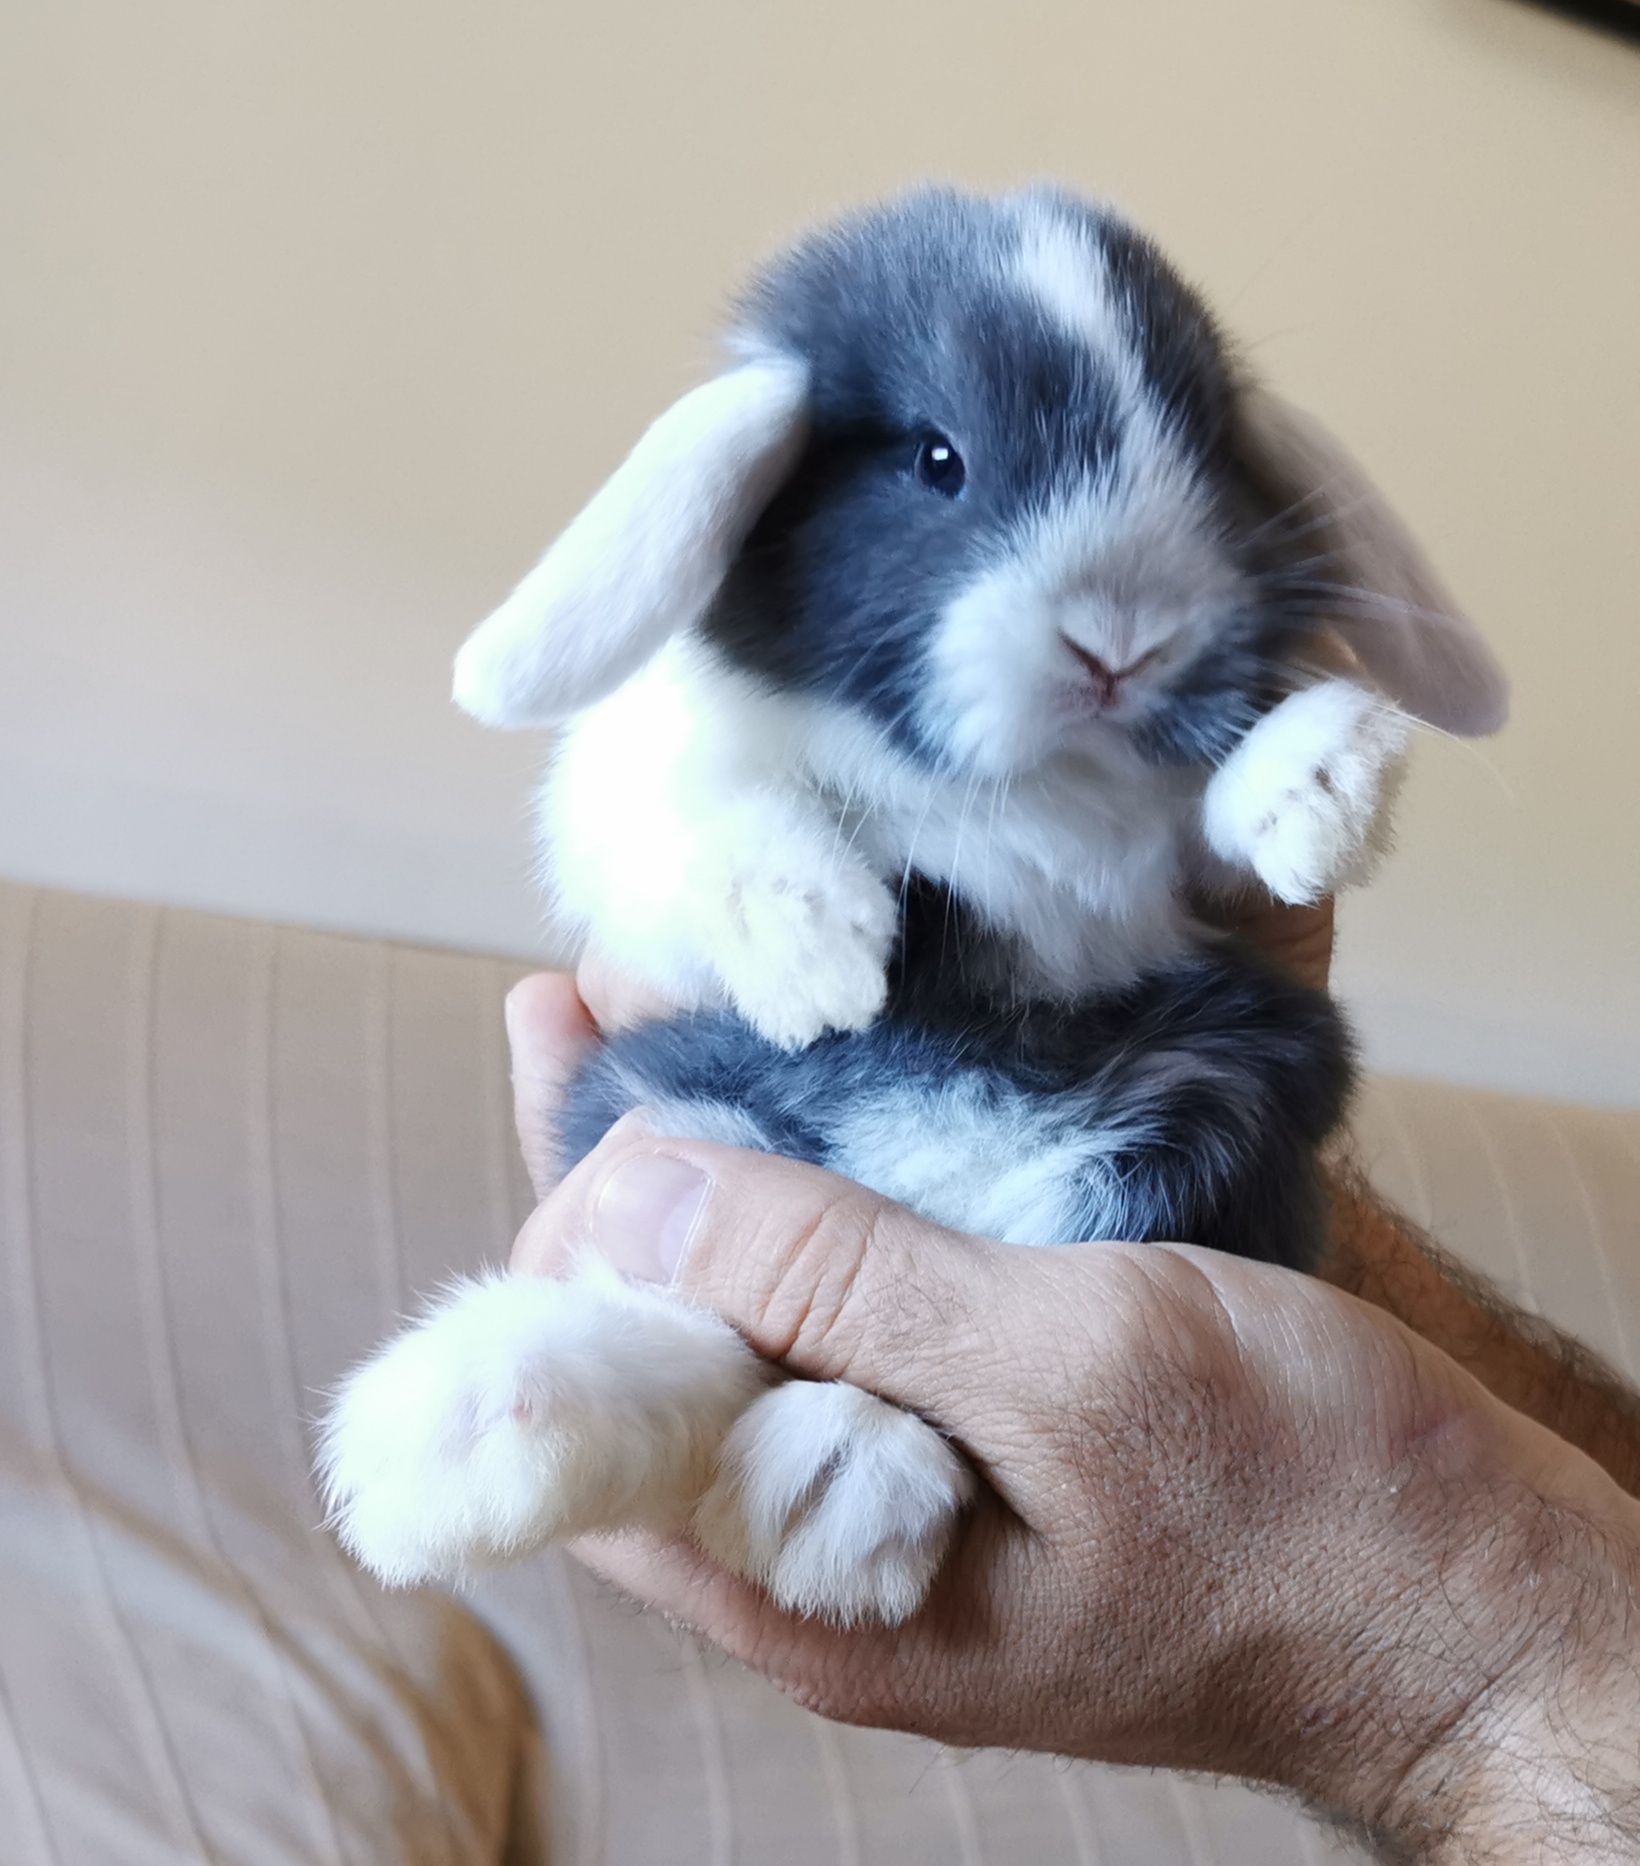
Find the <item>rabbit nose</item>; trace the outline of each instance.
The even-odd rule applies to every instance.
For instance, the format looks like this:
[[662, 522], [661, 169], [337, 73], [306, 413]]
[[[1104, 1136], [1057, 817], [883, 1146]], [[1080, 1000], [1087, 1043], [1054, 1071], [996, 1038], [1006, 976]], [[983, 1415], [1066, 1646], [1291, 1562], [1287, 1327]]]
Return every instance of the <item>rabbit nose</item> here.
[[1142, 655], [1124, 667], [1113, 669], [1100, 657], [1062, 633], [1061, 638], [1072, 654], [1090, 676], [1101, 704], [1107, 706], [1113, 703], [1123, 680], [1140, 671], [1155, 659], [1155, 651]]
[[1091, 678], [1101, 703], [1109, 705], [1115, 697], [1119, 678], [1102, 659], [1065, 636], [1066, 645]]

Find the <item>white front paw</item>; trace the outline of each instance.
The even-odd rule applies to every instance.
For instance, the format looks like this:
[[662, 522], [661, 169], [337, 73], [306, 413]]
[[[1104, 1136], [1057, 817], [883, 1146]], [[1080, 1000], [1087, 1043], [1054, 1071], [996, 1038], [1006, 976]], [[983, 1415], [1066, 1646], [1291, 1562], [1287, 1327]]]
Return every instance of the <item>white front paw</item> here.
[[449, 1301], [387, 1345], [345, 1381], [326, 1423], [321, 1450], [322, 1479], [333, 1526], [346, 1548], [389, 1586], [458, 1578], [471, 1566], [520, 1555], [558, 1537], [641, 1523], [676, 1531], [707, 1484], [728, 1426], [765, 1385], [765, 1368], [727, 1325], [660, 1292], [626, 1285], [606, 1266], [590, 1262], [570, 1282], [509, 1275], [463, 1284]]
[[1249, 866], [1279, 900], [1306, 904], [1364, 876], [1385, 844], [1389, 808], [1401, 770], [1411, 726], [1404, 713], [1351, 682], [1330, 680], [1291, 695], [1264, 717], [1215, 775], [1206, 793], [1205, 824], [1209, 844], [1224, 859]]
[[883, 1009], [887, 990], [886, 970], [897, 926], [896, 901], [886, 886], [860, 864], [807, 861], [801, 844], [755, 866], [736, 866], [722, 883], [723, 925], [714, 943], [715, 966], [736, 1009], [770, 1041], [794, 1050], [812, 1042], [828, 1030], [851, 1031], [867, 1027]]
[[945, 1439], [927, 1423], [859, 1389], [836, 1383], [789, 1381], [765, 1393], [737, 1421], [724, 1448], [718, 1478], [695, 1512], [694, 1535], [712, 1557], [763, 1586], [780, 1607], [848, 1624], [869, 1619], [897, 1625], [920, 1607], [951, 1544], [961, 1514], [974, 1491], [971, 1469]]

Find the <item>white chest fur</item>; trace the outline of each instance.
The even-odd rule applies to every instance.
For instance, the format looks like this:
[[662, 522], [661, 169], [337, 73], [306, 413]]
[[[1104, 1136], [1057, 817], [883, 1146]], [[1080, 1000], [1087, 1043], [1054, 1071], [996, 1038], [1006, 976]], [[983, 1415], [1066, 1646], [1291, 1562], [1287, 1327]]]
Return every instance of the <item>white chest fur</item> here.
[[1066, 994], [1121, 981], [1179, 949], [1190, 928], [1181, 885], [1201, 808], [1200, 778], [1144, 766], [1117, 743], [1059, 759], [1012, 780], [942, 774], [896, 750], [870, 721], [830, 706], [767, 691], [686, 641], [676, 641], [635, 679], [571, 724], [560, 743], [541, 798], [544, 850], [559, 909], [592, 949], [687, 1003], [730, 998], [769, 1033], [800, 1042], [828, 1026], [852, 1027], [875, 1014], [900, 891], [912, 871], [950, 885], [972, 914], [1016, 944], [1021, 985]]
[[1182, 899], [1183, 868], [1201, 798], [1201, 779], [1142, 765], [1117, 745], [1058, 760], [1016, 779], [966, 779], [930, 770], [887, 747], [879, 733], [859, 720], [833, 713], [816, 717], [804, 749], [806, 762], [873, 867], [895, 883], [911, 870], [948, 885], [989, 927], [1013, 937], [1028, 985], [1056, 992], [1074, 992], [1119, 981], [1179, 949], [1191, 923]]

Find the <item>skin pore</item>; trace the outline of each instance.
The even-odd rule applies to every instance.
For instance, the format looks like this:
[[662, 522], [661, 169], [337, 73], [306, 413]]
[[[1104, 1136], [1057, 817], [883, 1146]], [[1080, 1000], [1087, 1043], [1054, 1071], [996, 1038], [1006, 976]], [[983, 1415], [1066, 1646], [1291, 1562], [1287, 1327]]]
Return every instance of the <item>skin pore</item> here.
[[[1618, 1860], [1640, 1859], [1640, 1434], [1635, 1399], [1576, 1345], [1514, 1313], [1382, 1207], [1346, 1165], [1334, 1171], [1334, 1240], [1325, 1282], [1191, 1248], [1090, 1244], [1030, 1252], [948, 1233], [859, 1188], [790, 1162], [657, 1136], [630, 1118], [561, 1184], [545, 1144], [554, 1096], [598, 1031], [652, 1013], [615, 979], [537, 977], [518, 987], [508, 1005], [521, 1138], [542, 1203], [518, 1239], [516, 1265], [549, 1274], [589, 1243], [629, 1274], [674, 1283], [800, 1377], [850, 1380], [929, 1417], [973, 1458], [987, 1489], [925, 1611], [893, 1633], [791, 1619], [686, 1544], [606, 1537], [577, 1552], [622, 1589], [680, 1619], [823, 1714], [941, 1737], [1238, 1776], [1283, 1789], [1369, 1838], [1388, 1860]], [[1329, 910], [1252, 916], [1243, 927], [1297, 972], [1323, 983], [1332, 938]]]

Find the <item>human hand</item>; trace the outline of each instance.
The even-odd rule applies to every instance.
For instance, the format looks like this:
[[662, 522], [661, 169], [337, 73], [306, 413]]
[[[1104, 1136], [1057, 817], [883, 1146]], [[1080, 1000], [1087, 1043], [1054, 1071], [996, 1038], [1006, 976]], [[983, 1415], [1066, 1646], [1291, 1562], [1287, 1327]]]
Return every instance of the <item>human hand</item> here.
[[[1496, 1759], [1507, 1754], [1516, 1794], [1545, 1754], [1543, 1733], [1600, 1725], [1633, 1598], [1634, 1508], [1570, 1449], [1491, 1399], [1453, 1363], [1386, 1317], [1336, 1290], [1275, 1269], [1184, 1248], [1092, 1244], [1031, 1252], [953, 1236], [857, 1188], [793, 1163], [655, 1137], [625, 1124], [545, 1202], [520, 1236], [517, 1267], [550, 1273], [588, 1237], [628, 1272], [666, 1277], [800, 1376], [847, 1379], [930, 1418], [963, 1446], [990, 1486], [925, 1611], [897, 1632], [834, 1630], [787, 1616], [687, 1546], [630, 1537], [583, 1545], [583, 1559], [630, 1592], [684, 1620], [825, 1713], [946, 1738], [1239, 1774], [1292, 1787], [1370, 1826], [1412, 1837], [1506, 1806]], [[542, 1133], [555, 1089], [596, 1030], [567, 979], [528, 980], [510, 1002], [522, 1129]], [[602, 1191], [625, 1165], [658, 1154], [706, 1176], [707, 1207], [675, 1272], [655, 1260], [652, 1227], [636, 1238], [610, 1234]]]

